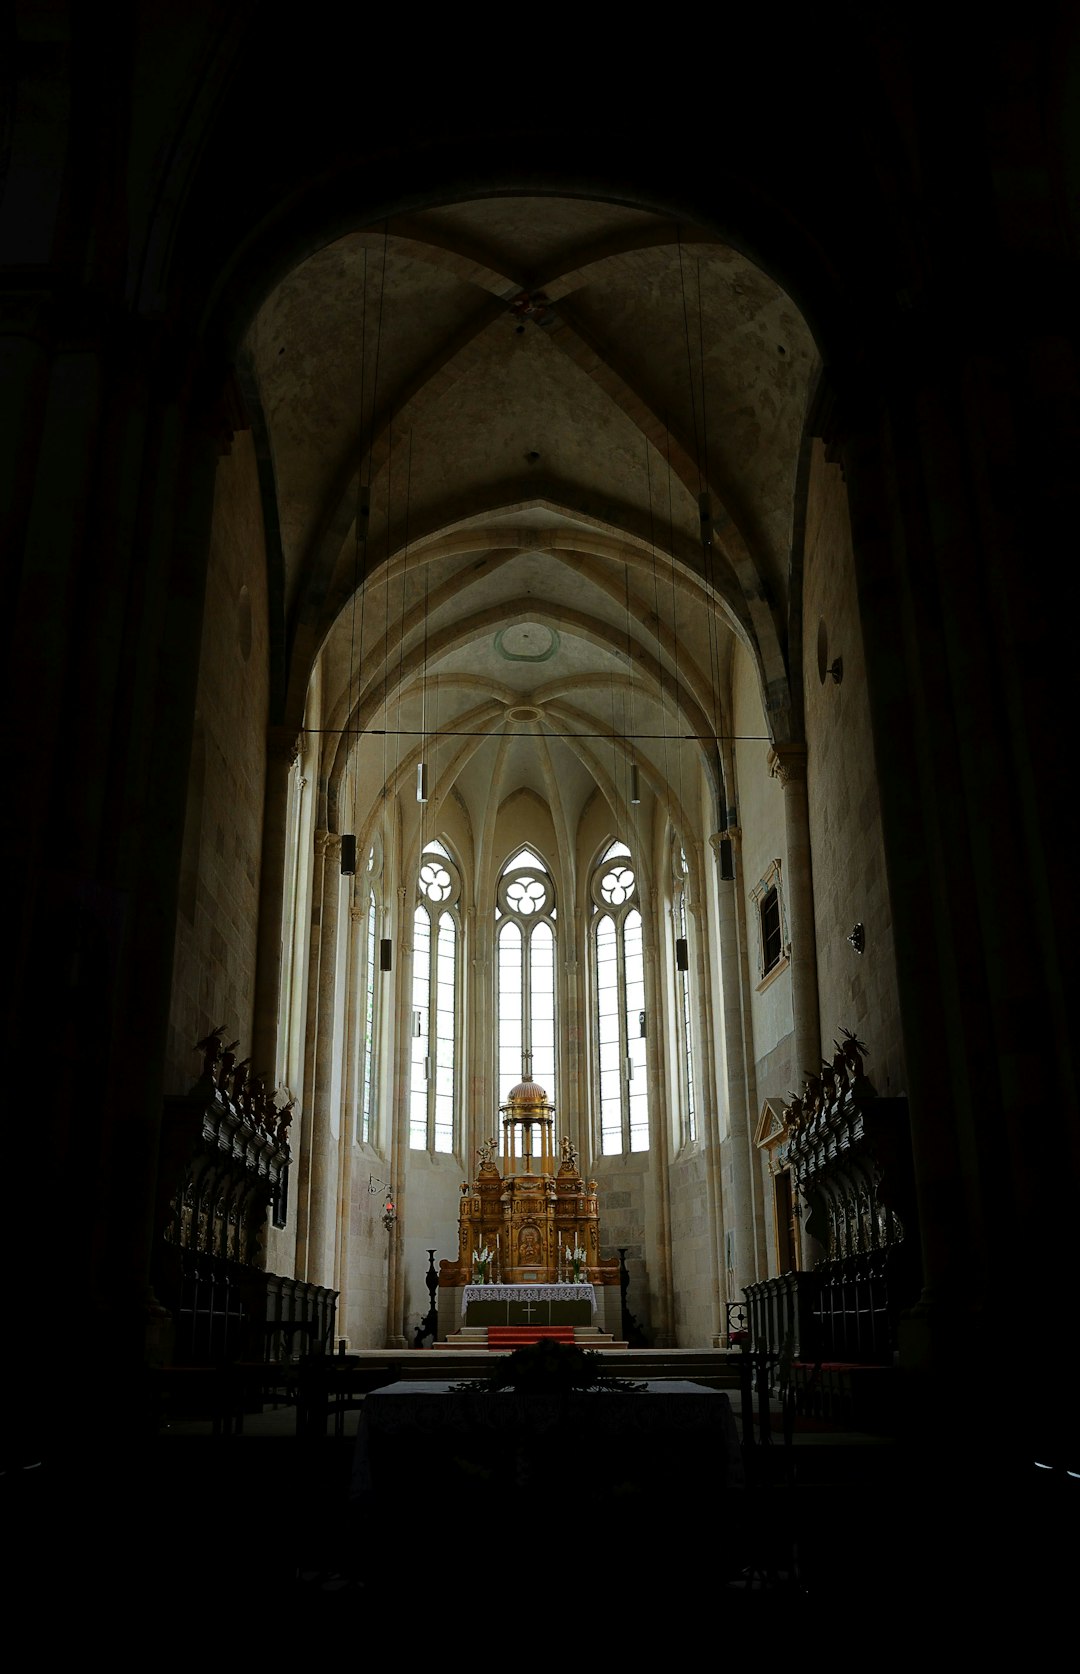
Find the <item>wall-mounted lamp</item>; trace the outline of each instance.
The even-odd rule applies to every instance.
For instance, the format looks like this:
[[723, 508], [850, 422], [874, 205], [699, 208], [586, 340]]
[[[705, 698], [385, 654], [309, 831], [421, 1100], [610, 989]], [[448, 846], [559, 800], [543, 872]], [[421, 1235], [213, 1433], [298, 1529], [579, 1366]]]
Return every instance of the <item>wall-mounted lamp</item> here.
[[381, 1218], [387, 1230], [391, 1230], [396, 1221], [397, 1213], [391, 1187], [373, 1176], [369, 1176], [369, 1194], [384, 1192], [384, 1206]]
[[356, 850], [357, 840], [355, 835], [343, 835], [341, 839], [340, 866], [341, 876], [354, 876], [356, 869]]
[[863, 924], [860, 922], [855, 924], [847, 938], [854, 951], [861, 955], [865, 948], [865, 929]]
[[842, 681], [843, 677], [843, 661], [841, 657], [836, 657], [832, 663], [825, 671], [826, 675], [831, 676], [835, 683], [839, 685]]

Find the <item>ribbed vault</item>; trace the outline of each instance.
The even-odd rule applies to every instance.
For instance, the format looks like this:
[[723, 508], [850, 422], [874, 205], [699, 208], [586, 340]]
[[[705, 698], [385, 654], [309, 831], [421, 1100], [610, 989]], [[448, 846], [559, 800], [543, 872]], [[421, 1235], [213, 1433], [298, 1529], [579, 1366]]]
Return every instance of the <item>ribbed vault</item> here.
[[801, 433], [818, 363], [810, 332], [787, 296], [744, 257], [700, 230], [636, 209], [571, 199], [510, 197], [428, 210], [342, 237], [304, 262], [265, 300], [246, 345], [273, 457], [288, 620], [287, 708], [294, 723], [310, 712], [310, 679], [317, 664], [328, 823], [363, 833], [427, 761], [436, 805], [452, 793], [467, 806], [474, 832], [487, 830], [491, 810], [524, 789], [541, 796], [568, 845], [592, 796], [606, 799], [614, 827], [627, 828], [633, 767], [646, 816], [658, 807], [681, 831], [690, 829], [689, 790], [704, 777], [720, 825], [727, 814], [732, 652], [737, 639], [754, 659], [769, 732], [781, 739], [788, 725], [789, 554]]

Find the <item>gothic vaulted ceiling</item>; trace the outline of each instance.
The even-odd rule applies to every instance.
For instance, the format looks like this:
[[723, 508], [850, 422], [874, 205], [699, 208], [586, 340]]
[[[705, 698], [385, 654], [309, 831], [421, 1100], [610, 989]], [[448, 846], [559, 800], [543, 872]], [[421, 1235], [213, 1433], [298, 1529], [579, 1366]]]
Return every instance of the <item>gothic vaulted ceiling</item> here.
[[763, 272], [704, 232], [638, 209], [580, 200], [516, 196], [435, 208], [346, 236], [306, 260], [266, 299], [246, 347], [272, 453], [288, 627], [288, 706], [299, 717], [315, 658], [321, 658], [330, 783], [353, 751], [361, 784], [402, 785], [423, 755], [443, 796], [452, 786], [480, 825], [485, 806], [527, 786], [542, 795], [568, 836], [597, 786], [616, 810], [628, 801], [630, 764], [637, 764], [643, 797], [660, 796], [677, 824], [702, 759], [719, 787], [724, 755], [705, 739], [729, 734], [728, 679], [734, 634], [754, 656], [765, 702], [784, 704], [792, 510], [803, 423], [818, 364], [809, 330], [790, 300]]

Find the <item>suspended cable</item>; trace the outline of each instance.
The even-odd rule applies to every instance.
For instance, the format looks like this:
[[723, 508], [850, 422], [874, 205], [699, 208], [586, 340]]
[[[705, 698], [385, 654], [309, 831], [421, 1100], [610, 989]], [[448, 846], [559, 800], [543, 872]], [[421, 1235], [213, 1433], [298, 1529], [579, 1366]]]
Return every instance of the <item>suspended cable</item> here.
[[[708, 593], [707, 614], [709, 645], [709, 668], [712, 691], [713, 731], [719, 741], [719, 654], [717, 613], [715, 607], [715, 553], [710, 502], [708, 496], [709, 462], [702, 297], [701, 292], [701, 259], [699, 255], [697, 263], [699, 372], [701, 387], [702, 425], [702, 449], [705, 466], [705, 504], [702, 508], [701, 525], [704, 576]], [[718, 790], [722, 789], [725, 780], [722, 767], [718, 760], [719, 774]], [[725, 805], [719, 812], [722, 824], [727, 825], [726, 796]]]
[[[505, 721], [496, 732], [480, 729], [442, 727], [431, 729], [427, 736], [436, 739], [457, 737], [491, 739], [502, 737], [525, 738], [532, 736], [529, 732], [507, 733]], [[636, 733], [632, 735], [633, 742], [691, 742], [713, 739], [712, 729], [705, 733], [672, 731]], [[554, 728], [544, 721], [547, 736], [557, 739], [589, 741], [610, 740], [612, 731], [594, 732], [579, 730], [571, 731]], [[358, 737], [419, 738], [426, 736], [419, 729], [365, 727], [357, 730]], [[348, 731], [347, 726], [320, 728], [305, 726], [301, 730], [306, 737], [340, 736]], [[725, 742], [740, 742], [771, 741], [769, 733], [747, 734], [724, 733], [718, 736]]]

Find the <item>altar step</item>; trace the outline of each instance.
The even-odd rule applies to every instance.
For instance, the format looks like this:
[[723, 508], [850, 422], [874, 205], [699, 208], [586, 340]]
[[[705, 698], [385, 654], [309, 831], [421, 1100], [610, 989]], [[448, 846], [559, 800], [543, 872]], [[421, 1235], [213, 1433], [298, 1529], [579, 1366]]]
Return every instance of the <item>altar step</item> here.
[[628, 1343], [614, 1339], [612, 1334], [591, 1326], [563, 1327], [521, 1325], [512, 1327], [465, 1326], [438, 1344], [437, 1349], [500, 1352], [511, 1352], [516, 1348], [541, 1340], [552, 1340], [569, 1343], [584, 1350], [623, 1351], [628, 1349]]

